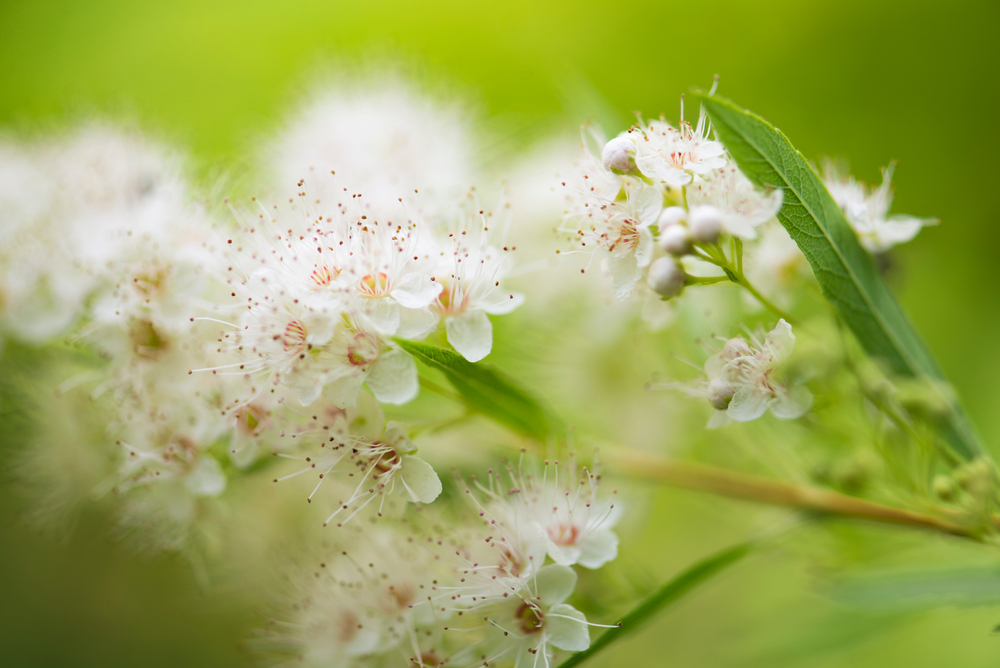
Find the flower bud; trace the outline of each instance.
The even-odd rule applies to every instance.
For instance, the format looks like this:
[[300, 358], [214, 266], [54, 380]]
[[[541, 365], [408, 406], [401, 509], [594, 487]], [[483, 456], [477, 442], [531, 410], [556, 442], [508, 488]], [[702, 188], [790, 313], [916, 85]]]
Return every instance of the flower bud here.
[[602, 158], [605, 168], [617, 174], [627, 174], [633, 172], [636, 166], [634, 160], [636, 149], [632, 140], [624, 136], [619, 136], [609, 141], [603, 149]]
[[649, 269], [647, 280], [653, 291], [665, 298], [671, 298], [680, 294], [686, 283], [686, 275], [678, 263], [671, 257], [661, 257], [652, 263]]
[[671, 206], [665, 208], [660, 215], [658, 222], [658, 226], [661, 231], [676, 225], [681, 225], [687, 222], [688, 218], [688, 213], [684, 208], [677, 206]]
[[709, 382], [707, 393], [707, 397], [710, 404], [718, 410], [726, 410], [731, 400], [735, 394], [735, 389], [727, 382], [719, 377]]
[[752, 350], [745, 340], [741, 337], [735, 337], [728, 340], [723, 348], [722, 355], [726, 360], [732, 360], [738, 357], [748, 356], [753, 354]]
[[688, 218], [688, 223], [692, 238], [696, 241], [702, 243], [715, 243], [719, 238], [723, 229], [721, 212], [715, 206], [703, 205], [692, 208]]
[[691, 252], [692, 248], [690, 236], [686, 227], [682, 225], [673, 225], [660, 231], [659, 240], [660, 246], [668, 253], [675, 256], [681, 256]]

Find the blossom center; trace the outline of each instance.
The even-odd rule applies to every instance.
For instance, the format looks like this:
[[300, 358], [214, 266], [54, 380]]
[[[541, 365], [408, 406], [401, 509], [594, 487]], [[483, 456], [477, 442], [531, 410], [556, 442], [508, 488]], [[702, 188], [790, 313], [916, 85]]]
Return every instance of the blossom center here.
[[526, 634], [533, 634], [541, 632], [543, 625], [543, 615], [539, 609], [524, 602], [518, 609], [515, 615], [516, 619], [521, 631]]
[[298, 320], [293, 320], [287, 324], [281, 340], [286, 351], [294, 351], [299, 350], [305, 346], [308, 333], [304, 324]]
[[560, 522], [554, 525], [550, 525], [547, 529], [547, 533], [550, 539], [557, 545], [561, 547], [575, 546], [580, 537], [581, 533], [580, 529], [577, 525], [569, 523]]
[[360, 280], [359, 289], [365, 296], [372, 297], [381, 297], [389, 292], [389, 278], [385, 272], [379, 272], [376, 274], [367, 274]]

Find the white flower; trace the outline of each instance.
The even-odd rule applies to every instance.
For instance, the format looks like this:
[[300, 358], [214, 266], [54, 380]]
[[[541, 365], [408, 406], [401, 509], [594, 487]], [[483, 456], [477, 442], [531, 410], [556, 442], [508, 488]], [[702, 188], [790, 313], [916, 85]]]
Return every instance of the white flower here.
[[696, 128], [683, 121], [677, 130], [663, 120], [650, 122], [644, 127], [634, 128], [636, 151], [635, 162], [640, 172], [647, 177], [660, 181], [671, 187], [683, 187], [693, 182], [695, 176], [703, 177], [726, 165], [725, 150], [720, 142], [708, 139], [710, 128], [706, 113], [702, 109]]
[[362, 385], [366, 384], [380, 402], [392, 404], [403, 404], [413, 399], [419, 391], [416, 365], [411, 356], [370, 329], [365, 329], [358, 323], [346, 319], [336, 327], [333, 338], [318, 359], [323, 368], [324, 396], [338, 406], [344, 408], [352, 406], [356, 403]]
[[650, 264], [654, 248], [653, 237], [649, 227], [657, 222], [662, 208], [663, 196], [659, 188], [630, 180], [625, 188], [626, 200], [597, 197], [597, 191], [572, 191], [569, 197], [572, 208], [565, 213], [560, 231], [574, 235], [574, 241], [580, 244], [581, 252], [601, 252], [606, 255], [607, 265], [612, 278], [612, 287], [615, 298], [626, 300], [642, 275], [642, 269]]
[[442, 491], [440, 479], [428, 463], [416, 456], [417, 448], [407, 434], [405, 425], [397, 422], [386, 422], [378, 402], [367, 400], [358, 403], [357, 407], [345, 410], [328, 407], [318, 412], [313, 421], [291, 436], [298, 443], [297, 454], [282, 453], [282, 457], [303, 461], [306, 467], [274, 480], [278, 482], [310, 472], [318, 474], [319, 480], [308, 496], [310, 502], [324, 485], [336, 484], [337, 473], [350, 472], [345, 481], [353, 488], [346, 499], [338, 501], [337, 508], [325, 519], [324, 526], [346, 510], [351, 512], [337, 526], [346, 523], [376, 499], [380, 499], [377, 512], [380, 516], [388, 498], [394, 495], [408, 503], [432, 503]]
[[688, 189], [688, 201], [692, 208], [692, 214], [697, 205], [714, 207], [719, 213], [719, 220], [726, 233], [748, 241], [757, 237], [756, 228], [774, 218], [781, 207], [783, 199], [782, 191], [777, 189], [767, 192], [757, 189], [736, 166], [728, 166], [713, 173], [707, 181], [695, 184]]
[[490, 478], [489, 487], [478, 486], [487, 497], [480, 507], [482, 512], [500, 533], [491, 537], [520, 554], [530, 556], [534, 553], [536, 543], [557, 564], [568, 565], [579, 564], [587, 568], [598, 568], [617, 556], [618, 538], [611, 529], [620, 516], [611, 500], [600, 500], [598, 496], [599, 477], [585, 467], [578, 471], [574, 463], [565, 470], [561, 481], [558, 462], [552, 467], [546, 462], [542, 481], [519, 470], [507, 469], [512, 487], [502, 490], [500, 474]]
[[779, 419], [794, 419], [802, 416], [811, 406], [813, 398], [806, 387], [799, 385], [789, 385], [781, 376], [782, 368], [794, 349], [795, 337], [789, 324], [782, 319], [773, 330], [766, 335], [763, 343], [752, 337], [749, 343], [740, 336], [727, 341], [722, 351], [710, 358], [704, 366], [708, 378], [707, 399], [718, 409], [709, 426], [719, 426], [729, 420], [744, 422], [759, 418], [769, 410]]
[[496, 609], [490, 610], [490, 617], [495, 627], [504, 634], [495, 633], [491, 654], [497, 658], [503, 657], [513, 661], [515, 665], [536, 665], [539, 660], [548, 666], [553, 648], [575, 652], [587, 649], [590, 645], [588, 623], [584, 614], [565, 602], [575, 588], [578, 575], [570, 568], [556, 563], [542, 568], [530, 578], [523, 579], [520, 588], [496, 603]]
[[480, 213], [481, 223], [462, 224], [450, 235], [450, 242], [442, 242], [441, 257], [432, 280], [443, 287], [432, 305], [433, 311], [444, 318], [448, 342], [469, 361], [476, 362], [488, 355], [492, 348], [492, 326], [488, 315], [503, 315], [511, 312], [523, 303], [524, 295], [504, 290], [502, 282], [509, 268], [510, 252], [507, 247], [500, 249], [491, 245], [486, 219]]
[[889, 215], [893, 197], [891, 180], [895, 165], [891, 165], [883, 170], [883, 182], [878, 188], [868, 188], [849, 175], [842, 175], [832, 163], [824, 164], [824, 181], [830, 194], [844, 213], [847, 220], [863, 245], [870, 253], [882, 253], [897, 244], [912, 240], [923, 226], [938, 224], [936, 219], [918, 218], [906, 215]]
[[326, 295], [304, 292], [284, 283], [278, 273], [268, 267], [256, 271], [243, 283], [234, 285], [234, 292], [247, 309], [240, 319], [241, 326], [233, 333], [223, 333], [228, 349], [243, 358], [243, 362], [221, 366], [233, 372], [269, 374], [267, 382], [285, 383], [304, 406], [318, 399], [329, 371], [325, 346], [330, 342], [339, 316], [338, 302]]

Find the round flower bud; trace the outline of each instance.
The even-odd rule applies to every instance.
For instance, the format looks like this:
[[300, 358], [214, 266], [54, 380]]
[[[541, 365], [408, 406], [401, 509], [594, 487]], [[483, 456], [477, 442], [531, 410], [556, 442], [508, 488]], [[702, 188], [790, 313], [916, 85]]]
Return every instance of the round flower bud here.
[[689, 214], [688, 222], [692, 238], [696, 241], [702, 243], [715, 243], [719, 238], [723, 229], [721, 212], [715, 207], [708, 205], [694, 207]]
[[659, 239], [660, 246], [668, 253], [675, 256], [681, 256], [690, 253], [692, 249], [691, 240], [690, 236], [686, 227], [682, 225], [674, 225], [660, 230]]
[[722, 353], [723, 357], [728, 360], [732, 360], [738, 357], [753, 355], [753, 351], [747, 343], [742, 337], [735, 337], [728, 340], [724, 346]]
[[635, 169], [634, 157], [636, 152], [635, 146], [632, 140], [624, 136], [619, 136], [609, 141], [603, 149], [602, 158], [605, 168], [617, 174], [627, 174], [633, 172]]
[[680, 294], [686, 283], [686, 275], [678, 263], [671, 257], [662, 257], [650, 264], [647, 280], [653, 291], [665, 298], [671, 298]]
[[665, 208], [661, 213], [658, 222], [658, 227], [663, 230], [676, 225], [681, 225], [687, 222], [688, 218], [688, 213], [684, 208], [677, 206], [671, 206]]
[[730, 401], [735, 394], [735, 389], [731, 385], [721, 378], [716, 378], [709, 382], [707, 392], [707, 397], [710, 404], [718, 410], [727, 410]]

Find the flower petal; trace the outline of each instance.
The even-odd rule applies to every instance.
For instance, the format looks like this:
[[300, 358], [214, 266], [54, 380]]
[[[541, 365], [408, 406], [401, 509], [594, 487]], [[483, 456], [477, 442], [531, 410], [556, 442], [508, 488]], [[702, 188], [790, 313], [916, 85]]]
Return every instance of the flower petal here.
[[590, 645], [589, 629], [584, 614], [568, 604], [559, 604], [551, 607], [545, 618], [545, 628], [549, 635], [549, 641], [554, 647], [567, 651], [582, 651], [587, 649]]
[[411, 340], [422, 340], [436, 328], [438, 321], [438, 316], [426, 308], [416, 309], [404, 308], [399, 311], [399, 325], [395, 334], [399, 338]]
[[366, 379], [366, 384], [376, 398], [382, 403], [395, 404], [401, 404], [406, 403], [416, 397], [419, 390], [416, 365], [412, 357], [404, 351], [397, 349], [390, 349], [381, 355], [373, 365]]
[[586, 568], [595, 569], [617, 557], [619, 539], [616, 534], [610, 530], [601, 528], [592, 531], [578, 542], [580, 553], [576, 563]]
[[435, 282], [426, 274], [418, 272], [406, 274], [396, 285], [389, 294], [403, 307], [409, 309], [420, 309], [428, 306], [436, 299], [443, 289], [442, 284]]
[[779, 393], [778, 397], [770, 403], [769, 408], [774, 416], [781, 419], [795, 419], [800, 417], [806, 413], [811, 407], [812, 403], [812, 396], [810, 392], [806, 387], [800, 385], [789, 388], [784, 392]]
[[637, 281], [641, 278], [642, 272], [634, 255], [628, 255], [621, 257], [608, 257], [608, 267], [612, 280], [612, 290], [615, 297], [622, 301], [626, 300], [630, 295]]
[[442, 490], [442, 483], [433, 468], [423, 460], [417, 457], [407, 455], [402, 457], [401, 467], [397, 474], [407, 495], [412, 502], [430, 503], [438, 497]]
[[184, 481], [186, 486], [195, 496], [208, 497], [216, 497], [222, 494], [226, 487], [227, 479], [218, 461], [213, 457], [207, 454], [199, 457], [198, 462], [186, 477]]
[[566, 565], [553, 564], [541, 568], [534, 577], [534, 582], [536, 589], [536, 594], [544, 605], [552, 605], [563, 602], [572, 594], [577, 582], [577, 576], [574, 570]]
[[760, 417], [767, 411], [769, 397], [766, 392], [752, 385], [747, 385], [739, 389], [733, 397], [726, 411], [729, 417], [740, 422], [751, 421]]
[[476, 362], [487, 356], [492, 348], [492, 325], [488, 317], [483, 311], [475, 310], [446, 317], [447, 341], [470, 362]]

